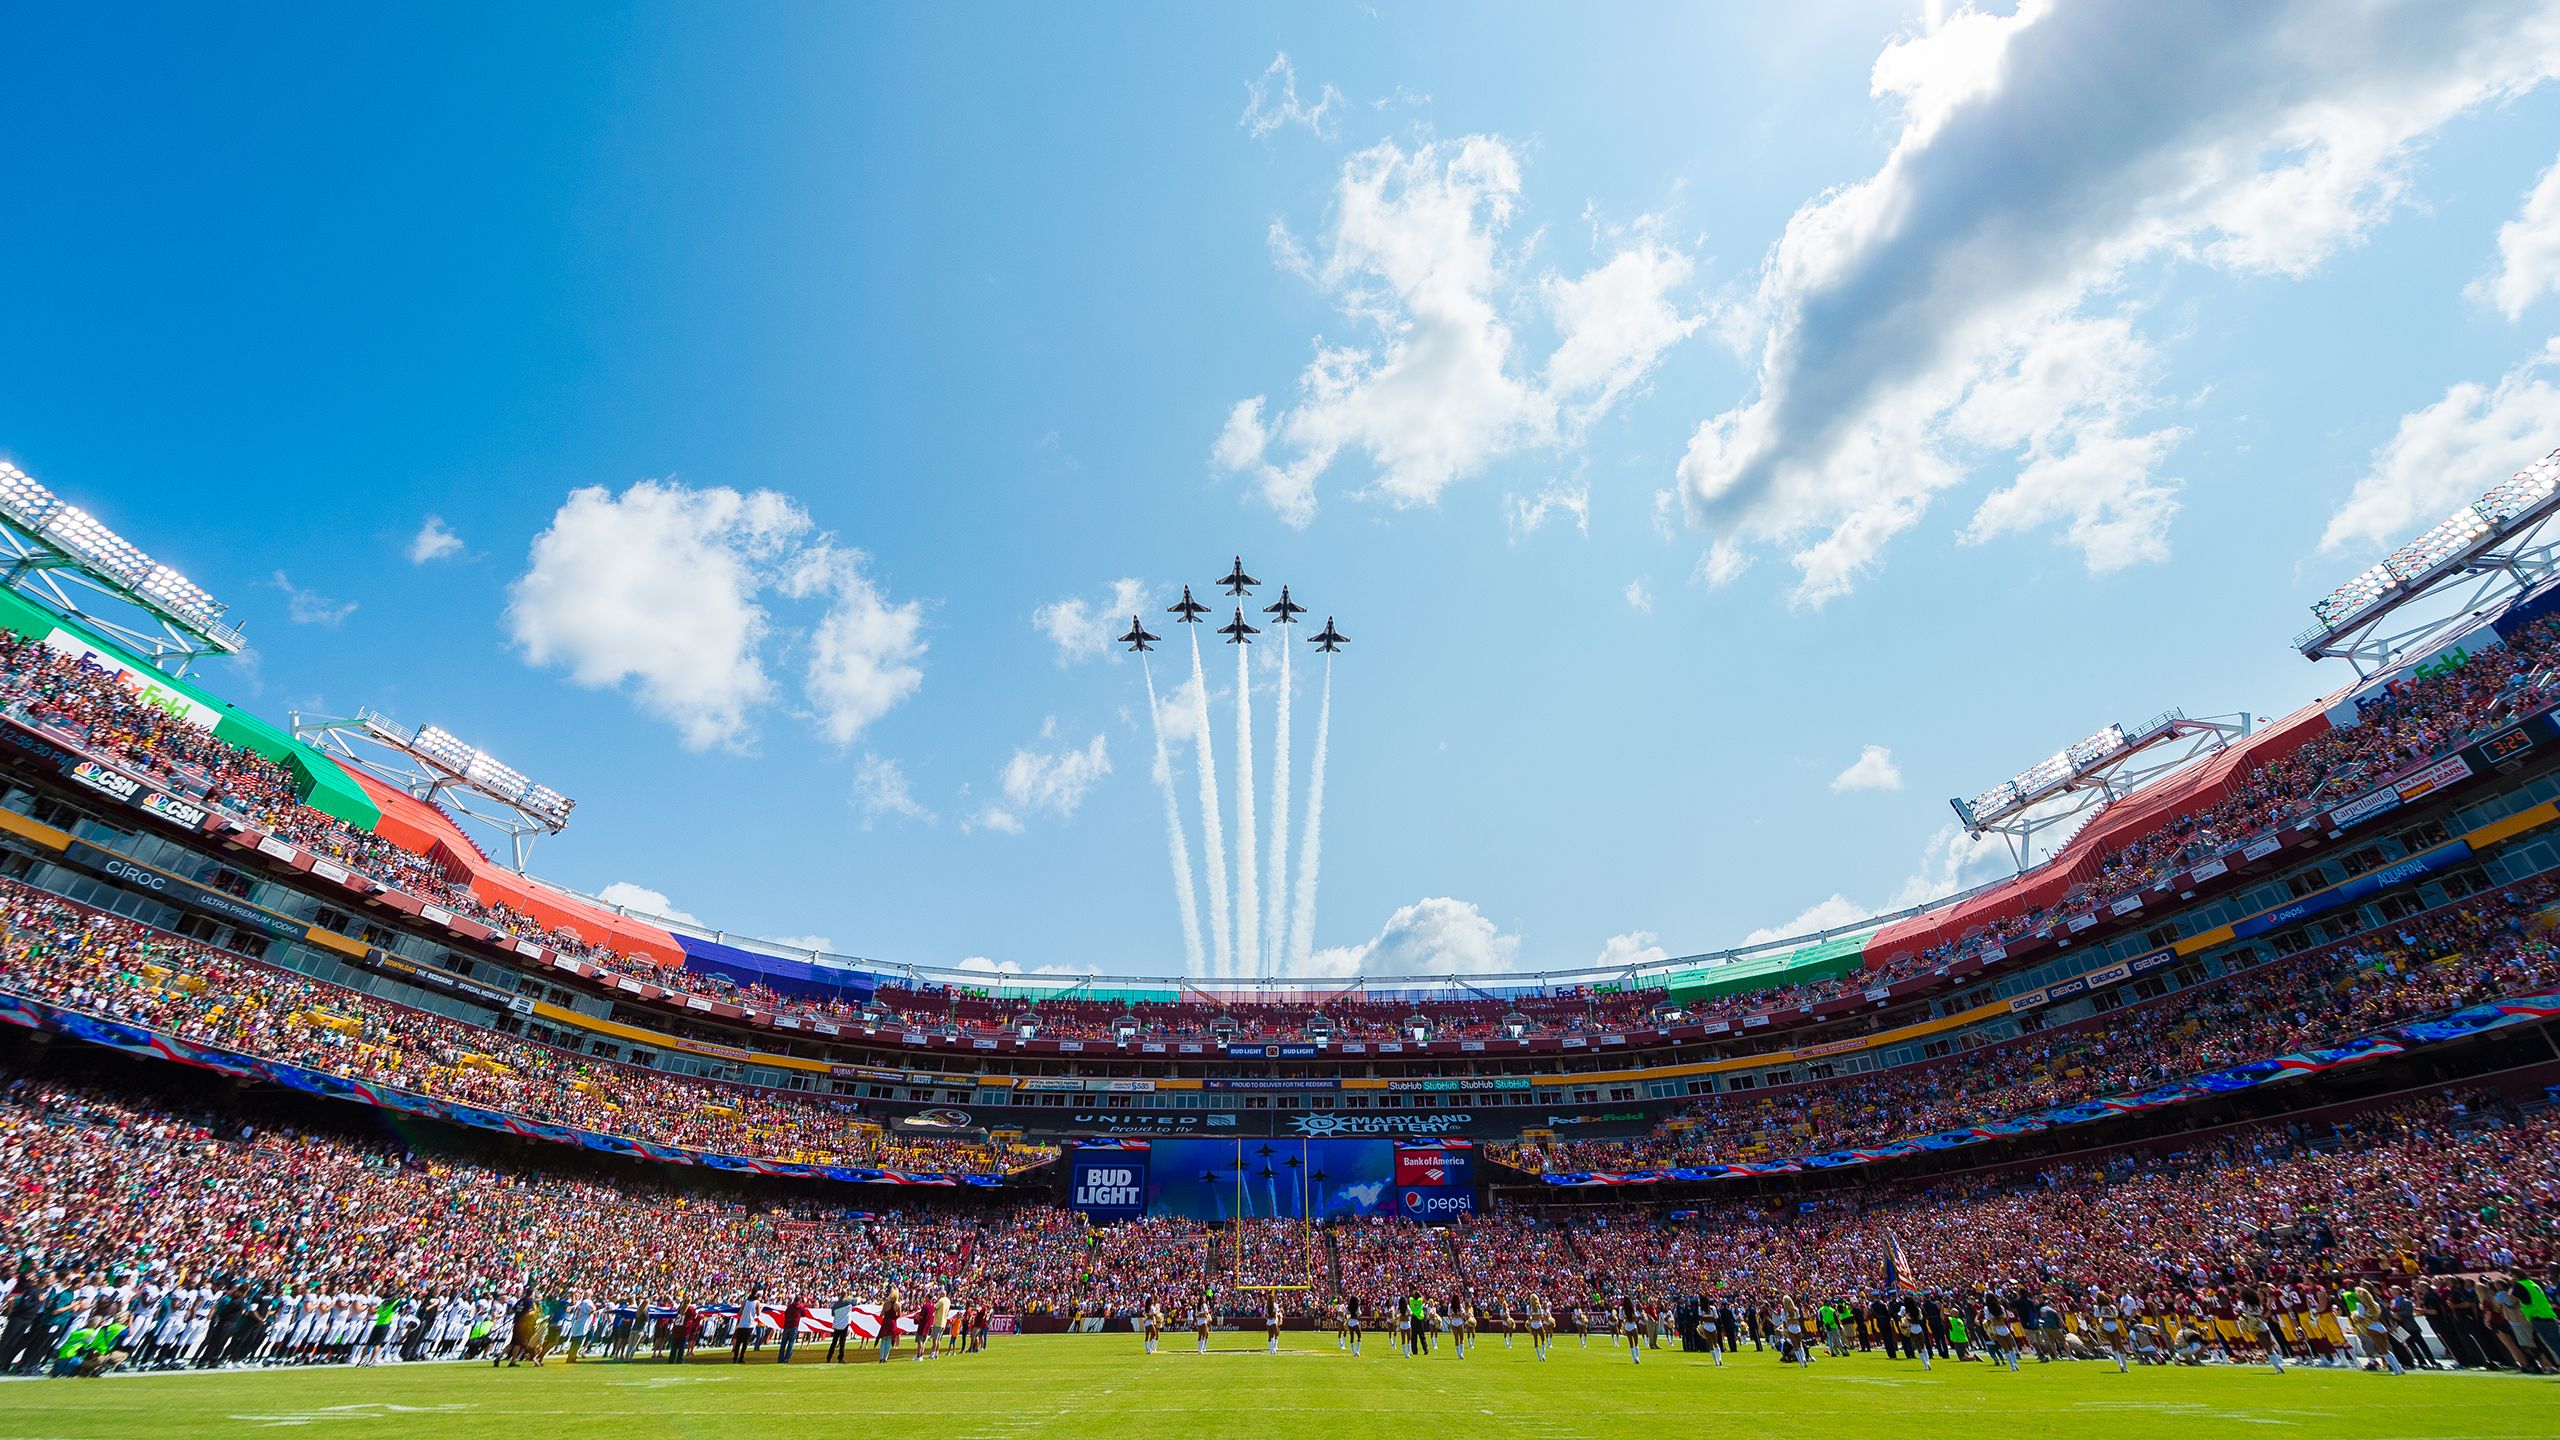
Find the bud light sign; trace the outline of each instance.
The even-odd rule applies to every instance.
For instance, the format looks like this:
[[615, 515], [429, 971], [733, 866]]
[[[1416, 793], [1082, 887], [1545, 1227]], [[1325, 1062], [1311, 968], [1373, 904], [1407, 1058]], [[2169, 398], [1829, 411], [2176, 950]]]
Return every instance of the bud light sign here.
[[1442, 1189], [1411, 1187], [1398, 1191], [1398, 1212], [1407, 1218], [1427, 1224], [1447, 1224], [1472, 1215], [1474, 1211], [1474, 1191], [1467, 1189]]
[[1078, 1150], [1071, 1169], [1071, 1206], [1093, 1220], [1134, 1219], [1145, 1210], [1149, 1154], [1146, 1150], [1113, 1150], [1094, 1152]]

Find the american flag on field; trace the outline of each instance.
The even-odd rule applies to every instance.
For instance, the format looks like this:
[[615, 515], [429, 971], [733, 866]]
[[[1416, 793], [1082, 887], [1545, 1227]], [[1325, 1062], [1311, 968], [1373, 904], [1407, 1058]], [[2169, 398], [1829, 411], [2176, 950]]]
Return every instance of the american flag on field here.
[[1884, 1232], [1885, 1246], [1885, 1261], [1881, 1288], [1888, 1294], [1917, 1288], [1916, 1278], [1907, 1255], [1896, 1236], [1889, 1229]]

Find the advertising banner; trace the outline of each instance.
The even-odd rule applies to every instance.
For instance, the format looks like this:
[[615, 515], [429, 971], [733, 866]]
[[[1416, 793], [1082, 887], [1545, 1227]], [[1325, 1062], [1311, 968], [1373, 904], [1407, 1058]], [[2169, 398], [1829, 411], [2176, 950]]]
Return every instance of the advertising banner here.
[[1132, 1219], [1145, 1213], [1148, 1174], [1151, 1152], [1141, 1141], [1138, 1145], [1118, 1144], [1099, 1149], [1079, 1148], [1073, 1155], [1069, 1206], [1096, 1220]]
[[1464, 1148], [1397, 1143], [1394, 1154], [1396, 1185], [1400, 1188], [1423, 1187], [1466, 1187], [1472, 1183], [1472, 1153]]
[[1470, 1216], [1475, 1212], [1474, 1193], [1471, 1189], [1440, 1189], [1418, 1187], [1398, 1190], [1396, 1212], [1407, 1219], [1427, 1224], [1449, 1224]]
[[1362, 1217], [1394, 1213], [1396, 1203], [1393, 1149], [1385, 1140], [1317, 1140], [1185, 1137], [1152, 1140], [1148, 1168], [1146, 1214], [1221, 1223], [1233, 1219]]

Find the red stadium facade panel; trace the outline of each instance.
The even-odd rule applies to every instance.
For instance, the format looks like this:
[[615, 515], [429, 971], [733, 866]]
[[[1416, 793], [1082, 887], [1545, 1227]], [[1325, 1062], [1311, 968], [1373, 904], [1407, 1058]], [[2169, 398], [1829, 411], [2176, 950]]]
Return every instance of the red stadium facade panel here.
[[2214, 806], [2229, 796], [2242, 773], [2285, 757], [2330, 731], [2328, 712], [2343, 691], [2307, 705], [2180, 774], [2167, 777], [2104, 809], [2050, 861], [2002, 885], [1949, 906], [1885, 926], [1869, 938], [1861, 953], [1866, 969], [1878, 969], [1898, 955], [1923, 951], [1958, 940], [1990, 922], [2058, 906], [2074, 887], [2097, 874], [2104, 857], [2179, 816]]
[[528, 914], [547, 928], [567, 928], [591, 943], [681, 969], [685, 954], [670, 933], [578, 899], [488, 860], [443, 811], [353, 766], [343, 767], [383, 813], [375, 831], [395, 844], [435, 860], [480, 899]]

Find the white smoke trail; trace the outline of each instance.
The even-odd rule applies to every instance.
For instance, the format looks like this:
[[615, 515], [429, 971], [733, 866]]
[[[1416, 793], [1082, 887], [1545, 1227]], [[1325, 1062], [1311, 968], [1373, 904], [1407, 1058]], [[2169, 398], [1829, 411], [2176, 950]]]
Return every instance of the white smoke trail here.
[[1236, 785], [1238, 812], [1235, 938], [1236, 975], [1249, 978], [1259, 972], [1260, 916], [1256, 854], [1255, 779], [1249, 669], [1250, 645], [1239, 644], [1236, 711], [1239, 768]]
[[1293, 965], [1303, 969], [1311, 958], [1316, 906], [1322, 812], [1329, 734], [1332, 660], [1328, 656], [1313, 754], [1292, 924]]
[[1196, 975], [1203, 971], [1205, 960], [1194, 886], [1194, 878], [1186, 835], [1178, 811], [1156, 689], [1152, 682], [1151, 664], [1141, 655], [1154, 738], [1152, 775], [1162, 794], [1169, 837], [1170, 855], [1188, 972]]
[[1214, 960], [1213, 973], [1225, 973], [1230, 967], [1229, 901], [1226, 870], [1226, 854], [1203, 665], [1199, 651], [1197, 625], [1187, 625], [1191, 638], [1192, 679], [1197, 736], [1199, 787], [1203, 821]]
[[1289, 627], [1274, 626], [1282, 647], [1275, 728], [1275, 753], [1272, 769], [1274, 809], [1268, 867], [1269, 918], [1264, 950], [1268, 965], [1276, 968], [1285, 961], [1288, 930], [1287, 848], [1289, 837], [1291, 749], [1291, 637]]

